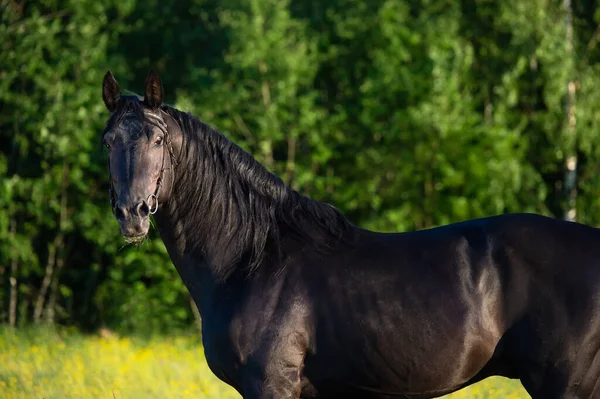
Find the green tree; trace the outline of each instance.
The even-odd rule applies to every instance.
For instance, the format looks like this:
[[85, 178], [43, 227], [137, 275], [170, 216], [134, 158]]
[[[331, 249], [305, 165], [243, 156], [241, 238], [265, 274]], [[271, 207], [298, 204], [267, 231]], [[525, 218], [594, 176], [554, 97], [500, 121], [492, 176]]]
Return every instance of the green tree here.
[[[168, 260], [165, 252], [154, 244], [144, 251], [118, 252], [122, 244], [108, 205], [106, 169], [104, 155], [100, 152], [99, 137], [107, 115], [100, 98], [99, 83], [107, 67], [107, 47], [118, 26], [107, 16], [126, 12], [130, 4], [69, 1], [47, 1], [39, 3], [10, 4], [2, 15], [0, 61], [2, 65], [0, 131], [3, 139], [0, 163], [3, 174], [0, 196], [0, 261], [2, 268], [2, 301], [3, 317], [11, 322], [74, 322], [84, 325], [96, 322], [97, 309], [102, 309], [123, 281], [111, 274], [114, 270], [133, 274], [136, 282], [120, 300], [139, 299], [138, 308], [147, 298], [136, 294], [144, 291], [143, 277], [172, 283], [168, 290], [157, 288], [155, 296], [164, 291], [185, 297], [173, 269], [164, 267]], [[163, 309], [163, 315], [188, 321], [190, 315]], [[108, 313], [117, 324], [124, 314], [111, 309]], [[163, 303], [170, 303], [167, 295]]]

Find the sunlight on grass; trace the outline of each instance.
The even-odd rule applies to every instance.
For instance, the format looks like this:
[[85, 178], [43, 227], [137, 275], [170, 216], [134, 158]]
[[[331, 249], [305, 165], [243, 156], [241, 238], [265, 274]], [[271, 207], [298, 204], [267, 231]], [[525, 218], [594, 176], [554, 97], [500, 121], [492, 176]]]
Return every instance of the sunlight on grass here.
[[144, 398], [205, 398], [209, 399], [230, 398], [240, 398], [239, 394], [217, 379], [207, 366], [201, 346], [197, 337], [181, 337], [157, 339], [104, 338], [74, 334], [57, 334], [46, 331], [42, 333], [24, 332], [17, 329], [14, 334], [7, 329], [0, 331], [0, 396], [5, 399], [28, 399], [39, 398], [52, 399], [113, 398], [113, 391], [117, 399]]
[[[0, 329], [0, 396], [5, 399], [54, 399], [113, 398], [122, 399], [145, 398], [176, 398], [239, 399], [241, 395], [215, 377], [207, 366], [198, 337], [150, 338], [152, 339], [86, 336], [74, 333], [58, 332], [50, 330], [20, 330]], [[510, 380], [495, 378], [482, 382], [469, 389], [447, 396], [452, 399], [465, 398], [479, 399], [492, 398], [529, 398], [518, 383]]]
[[519, 382], [514, 380], [498, 377], [493, 377], [485, 380], [470, 387], [443, 397], [446, 399], [493, 399], [497, 398], [508, 399], [530, 399], [530, 397]]

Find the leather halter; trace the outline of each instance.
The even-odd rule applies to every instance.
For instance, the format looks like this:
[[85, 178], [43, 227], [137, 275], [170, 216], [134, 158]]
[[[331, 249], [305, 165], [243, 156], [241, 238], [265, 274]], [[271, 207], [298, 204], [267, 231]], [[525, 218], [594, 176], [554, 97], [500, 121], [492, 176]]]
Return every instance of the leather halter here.
[[[154, 198], [154, 210], [151, 206], [149, 213], [154, 215], [157, 211], [159, 206], [159, 192], [162, 182], [165, 169], [164, 160], [164, 154], [165, 148], [168, 149], [171, 166], [172, 170], [178, 163], [174, 155], [171, 143], [169, 139], [169, 129], [170, 121], [176, 123], [166, 112], [160, 109], [160, 115], [156, 114], [150, 114], [152, 119], [149, 123], [159, 128], [162, 132], [164, 136], [163, 157], [162, 157], [160, 174], [157, 180], [155, 191], [147, 196], [146, 201], [149, 204], [150, 199]], [[109, 161], [109, 191], [111, 208], [114, 214], [116, 214], [116, 205], [118, 198], [113, 186], [112, 178], [112, 174]], [[128, 115], [137, 116], [137, 115], [131, 112], [124, 115], [126, 118]], [[160, 117], [163, 113], [167, 118]], [[171, 173], [172, 179], [174, 178], [173, 173]]]

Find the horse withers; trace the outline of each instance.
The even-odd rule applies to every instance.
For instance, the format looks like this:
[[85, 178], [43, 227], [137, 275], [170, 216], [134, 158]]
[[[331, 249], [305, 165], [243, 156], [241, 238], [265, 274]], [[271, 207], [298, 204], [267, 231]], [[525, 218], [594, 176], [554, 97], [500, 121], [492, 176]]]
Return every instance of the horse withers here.
[[143, 96], [124, 96], [110, 71], [103, 80], [103, 100], [110, 113], [102, 139], [108, 150], [112, 210], [127, 242], [139, 242], [149, 231], [151, 214], [172, 261], [201, 313], [205, 356], [213, 373], [246, 398], [430, 398], [444, 395], [493, 375], [519, 379], [532, 398], [600, 398], [597, 382], [600, 372], [600, 230], [580, 224], [529, 214], [500, 215], [409, 233], [376, 233], [353, 225], [333, 206], [307, 198], [289, 187], [234, 143], [193, 116], [163, 103], [163, 88], [157, 73], [149, 72]]

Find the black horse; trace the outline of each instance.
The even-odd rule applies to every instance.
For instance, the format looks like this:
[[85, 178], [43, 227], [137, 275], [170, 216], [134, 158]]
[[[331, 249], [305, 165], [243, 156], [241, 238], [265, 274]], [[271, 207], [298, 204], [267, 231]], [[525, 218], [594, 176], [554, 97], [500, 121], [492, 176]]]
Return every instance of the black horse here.
[[206, 359], [213, 373], [247, 398], [430, 398], [450, 393], [492, 375], [519, 379], [532, 398], [600, 398], [600, 229], [530, 214], [500, 215], [417, 232], [389, 234], [368, 231], [351, 224], [336, 208], [296, 193], [235, 144], [193, 116], [163, 104], [163, 88], [157, 73], [149, 72], [143, 97], [124, 96], [110, 71], [103, 80], [103, 100], [111, 114], [103, 134], [103, 143], [108, 147], [112, 206], [123, 236], [133, 243], [147, 235], [151, 213], [173, 263], [200, 310]]

